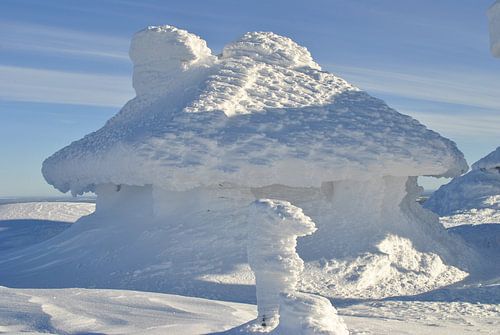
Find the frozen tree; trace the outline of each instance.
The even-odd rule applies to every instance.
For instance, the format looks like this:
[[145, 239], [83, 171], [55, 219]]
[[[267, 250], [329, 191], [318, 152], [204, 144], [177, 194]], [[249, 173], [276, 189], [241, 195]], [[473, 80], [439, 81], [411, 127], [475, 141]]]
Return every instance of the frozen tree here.
[[337, 316], [336, 311], [327, 299], [315, 295], [295, 292], [297, 284], [305, 264], [296, 252], [297, 238], [309, 235], [317, 231], [314, 222], [299, 208], [285, 201], [262, 199], [254, 202], [251, 207], [248, 249], [248, 261], [255, 274], [258, 311], [258, 321], [262, 327], [274, 327], [279, 323], [273, 334], [347, 334], [347, 328]]

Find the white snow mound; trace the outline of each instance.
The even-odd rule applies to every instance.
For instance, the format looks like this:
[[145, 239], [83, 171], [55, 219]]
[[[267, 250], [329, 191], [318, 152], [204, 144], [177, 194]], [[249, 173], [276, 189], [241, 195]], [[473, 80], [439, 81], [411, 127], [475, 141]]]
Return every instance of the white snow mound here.
[[340, 318], [328, 299], [317, 295], [297, 292], [293, 293], [285, 293], [280, 295], [280, 324], [269, 334], [282, 335], [286, 334], [303, 335], [348, 335], [349, 333], [346, 325]]
[[[465, 175], [455, 178], [449, 183], [440, 187], [425, 203], [424, 206], [442, 216], [446, 216], [445, 222], [453, 223], [461, 220], [467, 217], [473, 220], [466, 222], [470, 224], [485, 223], [498, 223], [498, 217], [500, 217], [500, 147], [472, 165], [472, 170]], [[460, 217], [451, 218], [457, 215]]]
[[[302, 279], [301, 289], [327, 295], [330, 287], [339, 296], [346, 297], [355, 296], [361, 298], [380, 298], [405, 294], [410, 295], [417, 294], [455, 283], [467, 277], [467, 273], [453, 266], [447, 265], [437, 254], [429, 252], [420, 252], [414, 248], [410, 240], [393, 235], [389, 235], [377, 245], [378, 253], [366, 253], [354, 259], [335, 260], [325, 261], [317, 263], [308, 263]], [[320, 287], [317, 283], [322, 283]]]

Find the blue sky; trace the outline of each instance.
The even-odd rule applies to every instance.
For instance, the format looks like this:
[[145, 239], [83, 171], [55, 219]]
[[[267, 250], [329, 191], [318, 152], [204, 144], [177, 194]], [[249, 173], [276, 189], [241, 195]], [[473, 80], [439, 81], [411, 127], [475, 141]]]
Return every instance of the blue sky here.
[[[324, 69], [335, 73], [387, 102], [401, 112], [414, 116], [429, 127], [454, 140], [471, 164], [500, 145], [500, 60], [490, 56], [486, 12], [493, 0], [380, 0], [238, 1], [232, 0], [200, 1], [66, 0], [0, 0], [0, 196], [34, 196], [59, 194], [41, 178], [40, 168], [43, 159], [62, 147], [103, 125], [134, 94], [131, 85], [131, 65], [127, 54], [130, 39], [134, 32], [148, 25], [172, 24], [200, 35], [216, 53], [227, 43], [237, 38], [247, 31], [264, 30], [286, 35], [307, 47]], [[440, 182], [425, 181], [425, 186], [431, 188]]]

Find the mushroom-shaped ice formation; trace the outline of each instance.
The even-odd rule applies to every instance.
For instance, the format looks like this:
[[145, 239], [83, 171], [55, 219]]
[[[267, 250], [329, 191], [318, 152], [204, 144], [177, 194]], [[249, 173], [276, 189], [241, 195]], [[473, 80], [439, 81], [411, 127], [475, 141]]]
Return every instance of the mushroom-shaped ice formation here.
[[427, 175], [453, 177], [468, 169], [463, 156], [454, 143], [429, 130], [417, 121], [390, 108], [383, 102], [370, 96], [332, 74], [321, 71], [307, 50], [288, 38], [265, 32], [247, 33], [239, 40], [226, 46], [221, 56], [216, 60], [202, 39], [183, 30], [167, 26], [149, 28], [136, 34], [133, 39], [130, 54], [134, 62], [134, 85], [138, 96], [127, 103], [123, 109], [102, 128], [56, 153], [45, 161], [42, 170], [47, 181], [63, 192], [70, 190], [75, 194], [95, 190], [96, 185], [107, 183], [134, 185], [148, 185], [173, 190], [184, 190], [212, 185], [218, 182], [228, 182], [247, 187], [255, 187], [280, 184], [298, 187], [319, 186], [325, 181], [391, 176], [412, 176]]
[[471, 171], [464, 175], [455, 178], [449, 183], [440, 187], [425, 203], [425, 207], [437, 213], [442, 216], [455, 216], [449, 220], [463, 220], [458, 223], [497, 223], [500, 218], [500, 146], [498, 148], [476, 162], [472, 166]]
[[488, 9], [489, 27], [490, 32], [491, 50], [492, 54], [496, 57], [500, 57], [500, 0], [498, 0]]
[[[58, 238], [60, 243], [41, 256], [34, 249], [21, 257], [23, 262], [0, 262], [3, 282], [20, 284], [26, 275], [15, 272], [21, 265], [38, 270], [42, 261], [44, 274], [31, 273], [48, 286], [56, 274], [67, 273], [67, 285], [106, 285], [121, 274], [132, 278], [118, 280], [138, 289], [156, 288], [179, 289], [175, 293], [197, 292], [207, 297], [210, 293], [200, 280], [221, 282], [234, 280], [229, 271], [247, 271], [248, 276], [235, 274], [240, 279], [250, 277], [241, 233], [246, 230], [246, 205], [258, 198], [273, 198], [286, 200], [301, 208], [317, 225], [318, 233], [300, 240], [297, 249], [309, 269], [327, 270], [321, 264], [337, 258], [353, 259], [366, 252], [378, 252], [377, 245], [389, 234], [409, 238], [416, 250], [438, 253], [449, 264], [464, 248], [444, 231], [435, 215], [423, 209], [414, 201], [418, 193], [417, 176], [423, 175], [452, 177], [467, 171], [467, 164], [454, 143], [333, 74], [323, 71], [306, 49], [286, 37], [267, 32], [252, 32], [225, 46], [221, 55], [213, 56], [202, 39], [181, 29], [166, 26], [147, 28], [134, 36], [130, 53], [134, 63], [134, 86], [138, 95], [101, 128], [55, 153], [43, 163], [42, 172], [48, 182], [61, 191], [76, 194], [88, 191], [97, 192], [97, 213], [85, 218]], [[406, 292], [385, 290], [386, 294], [414, 294], [443, 285], [427, 275], [430, 271], [416, 271], [425, 285]], [[142, 253], [125, 254], [110, 250], [107, 237], [120, 233], [121, 239], [114, 243], [139, 247]], [[323, 295], [335, 295], [329, 272], [324, 272], [311, 291], [321, 289]], [[88, 245], [101, 252], [100, 262], [96, 262], [80, 250]], [[76, 283], [73, 274], [85, 268], [86, 273], [106, 273], [100, 277], [79, 276]], [[387, 274], [406, 272], [397, 264]], [[164, 269], [161, 276], [146, 275], [159, 269]], [[458, 278], [444, 274], [448, 284]], [[77, 229], [87, 233], [75, 236]], [[55, 259], [69, 260], [64, 265]], [[90, 227], [102, 228], [100, 233]]]
[[249, 265], [255, 274], [258, 311], [258, 321], [271, 326], [277, 322], [279, 313], [279, 294], [286, 292], [294, 292], [300, 275], [304, 267], [304, 263], [296, 252], [297, 238], [309, 235], [316, 231], [315, 224], [308, 216], [304, 215], [301, 209], [292, 205], [286, 201], [266, 199], [259, 199], [252, 204], [249, 216], [249, 228], [247, 249]]

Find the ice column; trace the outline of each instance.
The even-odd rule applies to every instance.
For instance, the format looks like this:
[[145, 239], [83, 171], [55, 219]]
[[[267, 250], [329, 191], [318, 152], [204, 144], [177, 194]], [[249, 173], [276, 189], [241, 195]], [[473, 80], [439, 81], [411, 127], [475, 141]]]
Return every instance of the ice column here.
[[295, 291], [299, 276], [304, 266], [303, 262], [296, 252], [297, 237], [309, 235], [316, 230], [314, 222], [298, 208], [285, 201], [262, 199], [254, 202], [251, 207], [250, 216], [250, 226], [247, 249], [249, 264], [255, 274], [256, 280], [256, 289], [258, 309], [258, 320], [265, 326], [276, 324], [278, 320], [280, 293]]

